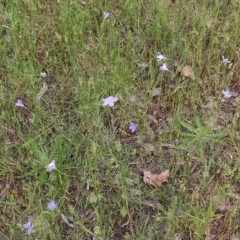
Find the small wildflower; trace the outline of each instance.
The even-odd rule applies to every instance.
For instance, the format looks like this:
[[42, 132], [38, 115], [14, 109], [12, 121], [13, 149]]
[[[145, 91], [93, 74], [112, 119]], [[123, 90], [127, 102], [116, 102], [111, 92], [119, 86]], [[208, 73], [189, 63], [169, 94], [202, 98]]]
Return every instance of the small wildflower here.
[[133, 134], [137, 129], [137, 127], [135, 123], [131, 122], [130, 121], [129, 128]]
[[108, 106], [113, 107], [116, 101], [117, 102], [119, 99], [116, 97], [110, 96], [107, 98], [103, 99], [103, 103], [104, 101], [103, 106], [107, 106], [108, 104]]
[[107, 19], [110, 15], [110, 13], [108, 12], [103, 12], [104, 16], [104, 19]]
[[56, 169], [55, 160], [52, 160], [49, 165], [45, 166], [45, 167], [47, 171], [51, 171]]
[[33, 230], [33, 226], [32, 222], [33, 218], [31, 217], [29, 218], [28, 219], [27, 223], [23, 224], [23, 228], [27, 229], [27, 233], [28, 235], [32, 234]]
[[158, 62], [160, 62], [166, 58], [162, 55], [162, 54], [158, 52], [157, 58], [156, 56]]
[[169, 71], [166, 65], [166, 64], [163, 63], [162, 66], [160, 66], [159, 70], [164, 71]]
[[55, 209], [56, 207], [57, 209], [57, 205], [54, 200], [49, 202], [48, 203], [48, 207], [51, 211]]
[[15, 106], [20, 107], [24, 107], [24, 105], [20, 99], [19, 98], [15, 104]]
[[225, 98], [231, 98], [232, 96], [231, 92], [228, 90], [224, 91], [223, 89], [222, 92]]
[[45, 72], [40, 72], [40, 76], [43, 78], [45, 78], [47, 75], [47, 73]]
[[222, 57], [222, 62], [225, 63], [230, 63], [230, 62], [226, 57], [225, 59], [223, 55]]

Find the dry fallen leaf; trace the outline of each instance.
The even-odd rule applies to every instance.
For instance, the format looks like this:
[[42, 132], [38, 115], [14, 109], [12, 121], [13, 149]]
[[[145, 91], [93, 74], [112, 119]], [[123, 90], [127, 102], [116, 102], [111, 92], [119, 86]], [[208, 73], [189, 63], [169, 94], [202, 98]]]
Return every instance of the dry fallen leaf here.
[[148, 67], [148, 63], [144, 62], [140, 63], [137, 63], [138, 67], [143, 68], [144, 69]]
[[239, 93], [235, 91], [229, 91], [231, 95], [231, 96], [236, 97], [240, 94]]
[[221, 212], [223, 212], [229, 209], [230, 205], [230, 199], [228, 198], [224, 199], [223, 200], [220, 204], [218, 210]]
[[189, 77], [193, 80], [195, 80], [195, 75], [193, 69], [192, 70], [191, 66], [187, 65], [188, 66], [183, 67], [181, 71], [182, 76], [187, 77]]
[[234, 232], [230, 237], [230, 240], [239, 240], [239, 239], [235, 234]]
[[143, 146], [146, 152], [154, 152], [155, 150], [155, 146], [149, 143], [145, 143], [144, 145], [143, 143]]
[[47, 92], [48, 88], [48, 86], [46, 82], [44, 80], [42, 88], [37, 95], [37, 100], [40, 101], [40, 100], [45, 93]]
[[203, 239], [213, 240], [224, 239], [229, 239], [230, 234], [231, 236], [232, 231], [233, 230], [229, 229], [226, 223], [226, 217], [224, 216], [220, 216], [222, 217], [218, 217], [211, 222], [208, 226], [208, 229], [206, 233], [206, 238]]
[[62, 213], [61, 212], [61, 217], [64, 222], [70, 227], [74, 229], [74, 225], [68, 221], [68, 220], [64, 214]]
[[119, 124], [119, 118], [112, 114], [110, 114], [111, 121], [112, 127], [116, 130], [118, 128]]
[[169, 170], [165, 170], [165, 171], [159, 174], [153, 174], [149, 171], [144, 171], [144, 177], [143, 179], [144, 183], [147, 183], [152, 185], [161, 187], [163, 183], [167, 182], [167, 178], [169, 177]]
[[81, 1], [81, 4], [84, 8], [86, 5], [86, 1]]
[[159, 96], [162, 90], [161, 88], [156, 88], [151, 91], [151, 95], [152, 97]]
[[222, 212], [220, 213], [227, 211], [231, 205], [230, 203], [230, 199], [228, 198], [223, 199], [221, 202], [218, 200], [220, 198], [216, 195], [211, 199], [213, 199], [213, 203], [217, 203], [218, 205], [218, 211]]

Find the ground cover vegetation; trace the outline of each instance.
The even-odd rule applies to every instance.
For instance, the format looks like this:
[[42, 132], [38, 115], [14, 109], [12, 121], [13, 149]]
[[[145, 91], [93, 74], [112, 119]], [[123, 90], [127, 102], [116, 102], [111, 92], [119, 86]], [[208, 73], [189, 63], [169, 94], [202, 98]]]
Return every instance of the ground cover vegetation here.
[[238, 0], [200, 0], [101, 1], [54, 0], [24, 1], [2, 0], [0, 4], [0, 50], [1, 54], [0, 89], [0, 235], [0, 239], [127, 239], [240, 239], [239, 221], [240, 163], [239, 151], [240, 83], [239, 61], [240, 49], [240, 4]]

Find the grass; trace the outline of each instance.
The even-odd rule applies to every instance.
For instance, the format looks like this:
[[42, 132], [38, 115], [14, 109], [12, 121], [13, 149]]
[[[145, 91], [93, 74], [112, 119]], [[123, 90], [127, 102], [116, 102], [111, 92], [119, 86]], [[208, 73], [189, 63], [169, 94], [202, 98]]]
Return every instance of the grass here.
[[[240, 51], [239, 32], [239, 1], [201, 0], [177, 1], [122, 1], [118, 2], [102, 1], [21, 1], [5, 0], [0, 3], [1, 34], [0, 41], [1, 62], [0, 83], [0, 137], [1, 143], [0, 164], [0, 235], [2, 239], [176, 239], [240, 239], [239, 220], [239, 166], [239, 97], [223, 98], [222, 90], [230, 89], [239, 93], [239, 57]], [[143, 183], [143, 173], [146, 169], [157, 174], [169, 169], [171, 178], [161, 187], [154, 187]], [[162, 72], [158, 70], [161, 64], [156, 61], [157, 52], [161, 52], [166, 58], [165, 62], [170, 72]], [[116, 95], [120, 101], [112, 108], [102, 106], [102, 99]], [[23, 226], [29, 217], [34, 217], [34, 232], [28, 236]], [[187, 78], [181, 75], [182, 68], [188, 65], [193, 69], [195, 79]], [[48, 173], [45, 167], [55, 158], [57, 169]], [[137, 132], [132, 134], [128, 128], [131, 121], [137, 124]], [[47, 203], [56, 200], [57, 208], [51, 212], [47, 207]], [[16, 99], [22, 99], [25, 108], [15, 107]], [[160, 94], [152, 98], [151, 91], [160, 88]], [[222, 55], [231, 60], [230, 64], [222, 63]], [[104, 20], [103, 11], [110, 11], [110, 17]], [[47, 72], [47, 77], [41, 78], [40, 72]]]

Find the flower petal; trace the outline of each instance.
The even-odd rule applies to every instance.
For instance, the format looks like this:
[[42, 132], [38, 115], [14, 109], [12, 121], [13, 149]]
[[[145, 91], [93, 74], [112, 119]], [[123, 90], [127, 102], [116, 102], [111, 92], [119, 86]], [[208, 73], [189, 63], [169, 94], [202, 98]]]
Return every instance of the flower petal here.
[[24, 107], [24, 105], [20, 99], [19, 98], [15, 104], [17, 107]]
[[48, 204], [48, 208], [51, 210], [55, 210], [53, 209], [57, 208], [57, 205], [54, 200], [52, 202], [51, 200]]
[[110, 15], [110, 13], [108, 12], [103, 12], [104, 16], [104, 19], [107, 19]]
[[129, 127], [129, 128], [133, 134], [137, 129], [136, 124], [134, 122], [130, 122]]
[[51, 171], [56, 169], [55, 160], [52, 160], [49, 165], [45, 166], [45, 167], [47, 171]]
[[32, 234], [33, 230], [33, 227], [31, 225], [28, 229], [27, 233], [28, 235]]
[[232, 96], [231, 92], [228, 90], [224, 91], [223, 89], [222, 92], [225, 98], [231, 98]]
[[119, 101], [118, 100], [118, 98], [116, 97], [110, 96], [107, 98], [103, 99], [103, 103], [104, 101], [103, 106], [107, 106], [107, 105], [111, 107], [113, 107], [115, 102]]

